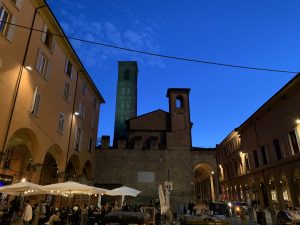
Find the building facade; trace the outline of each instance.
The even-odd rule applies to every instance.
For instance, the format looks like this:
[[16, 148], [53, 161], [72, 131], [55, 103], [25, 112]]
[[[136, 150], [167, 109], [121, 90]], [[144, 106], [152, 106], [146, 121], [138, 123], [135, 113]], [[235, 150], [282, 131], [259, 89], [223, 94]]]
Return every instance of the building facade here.
[[300, 75], [298, 74], [276, 94], [262, 106], [240, 126], [228, 135], [217, 147], [217, 159], [221, 198], [222, 200], [231, 201], [246, 201], [250, 207], [258, 205], [263, 208], [268, 209], [275, 220], [276, 211], [283, 209], [300, 207], [300, 156], [299, 152], [300, 144], [300, 91]]
[[70, 179], [91, 179], [94, 165], [94, 152], [97, 135], [100, 104], [105, 102], [71, 45], [65, 37], [62, 29], [45, 1], [41, 0], [0, 0], [0, 64], [0, 147], [0, 174], [2, 183], [9, 178], [11, 183], [18, 181], [22, 178], [41, 184], [47, 184]]
[[[114, 137], [115, 146], [109, 147], [110, 137], [106, 136], [102, 136], [101, 146], [96, 156], [95, 178], [96, 184], [101, 187], [114, 187], [123, 185], [135, 188], [143, 192], [138, 197], [134, 199], [135, 203], [148, 204], [152, 201], [158, 198], [158, 188], [160, 184], [167, 188], [171, 188], [171, 204], [174, 210], [182, 210], [184, 205], [191, 201], [213, 200], [217, 194], [215, 193], [216, 177], [212, 175], [216, 168], [215, 153], [214, 149], [194, 148], [192, 146], [191, 134], [192, 124], [190, 117], [190, 112], [189, 99], [190, 89], [186, 88], [170, 88], [167, 92], [167, 96], [169, 103], [169, 112], [160, 109], [138, 116], [123, 118], [121, 126], [125, 129], [126, 135]], [[127, 92], [120, 91], [120, 84], [129, 73], [125, 71], [130, 70], [135, 62], [119, 62], [118, 87], [118, 91], [117, 104], [124, 94], [124, 99], [130, 99]], [[136, 80], [132, 79], [131, 87], [138, 84]], [[136, 105], [132, 105], [133, 110], [136, 114]], [[134, 99], [136, 99], [136, 93], [132, 93]], [[116, 110], [116, 114], [118, 114], [119, 109], [117, 105]], [[138, 90], [136, 87], [131, 90]], [[135, 79], [138, 74], [134, 74]]]

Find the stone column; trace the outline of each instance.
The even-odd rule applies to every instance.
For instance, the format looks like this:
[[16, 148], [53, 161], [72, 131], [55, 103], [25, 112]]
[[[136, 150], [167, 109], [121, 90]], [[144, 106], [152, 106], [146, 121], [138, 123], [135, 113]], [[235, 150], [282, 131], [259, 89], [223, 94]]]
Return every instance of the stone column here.
[[211, 196], [212, 202], [215, 202], [215, 192], [214, 183], [214, 179], [213, 174], [210, 174], [210, 182]]
[[279, 178], [275, 178], [275, 188], [278, 200], [279, 205], [278, 209], [283, 210], [286, 208], [284, 199], [283, 198], [283, 192], [282, 185], [283, 185], [281, 180], [278, 180], [281, 178], [277, 179]]
[[297, 185], [300, 185], [295, 182], [300, 182], [297, 180], [295, 180], [291, 177], [289, 177], [287, 183], [288, 181], [289, 192], [290, 190], [290, 195], [291, 199], [290, 200], [292, 204], [292, 207], [299, 207], [298, 197], [299, 193], [298, 194], [299, 188], [297, 188]]

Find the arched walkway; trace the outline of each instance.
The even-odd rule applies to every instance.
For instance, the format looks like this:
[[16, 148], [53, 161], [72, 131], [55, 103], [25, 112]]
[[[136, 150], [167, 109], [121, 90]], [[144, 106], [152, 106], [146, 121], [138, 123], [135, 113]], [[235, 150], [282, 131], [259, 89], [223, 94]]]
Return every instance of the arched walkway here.
[[206, 163], [198, 163], [194, 169], [195, 179], [195, 192], [197, 199], [198, 202], [204, 202], [213, 201], [213, 203], [216, 199], [216, 193], [215, 189], [216, 185], [215, 178], [216, 175], [214, 170], [212, 166]]
[[71, 180], [77, 181], [76, 180], [79, 175], [80, 176], [82, 171], [80, 169], [80, 162], [79, 158], [77, 154], [74, 154], [69, 160], [66, 169], [66, 176], [65, 174], [66, 181]]
[[6, 149], [4, 151], [3, 158], [3, 168], [6, 168], [8, 173], [16, 178], [13, 179], [19, 180], [22, 178], [26, 178], [27, 180], [31, 180], [32, 176], [35, 171], [35, 161], [33, 151], [34, 153], [37, 146], [37, 139], [35, 134], [30, 129], [26, 128], [21, 128], [14, 133], [10, 138], [7, 143]]

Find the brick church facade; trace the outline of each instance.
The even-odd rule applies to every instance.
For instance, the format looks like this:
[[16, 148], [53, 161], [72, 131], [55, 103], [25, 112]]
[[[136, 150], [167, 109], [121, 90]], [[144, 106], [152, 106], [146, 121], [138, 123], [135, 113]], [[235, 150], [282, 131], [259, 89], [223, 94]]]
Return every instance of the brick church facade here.
[[148, 203], [152, 200], [158, 198], [158, 186], [168, 181], [172, 182], [173, 188], [171, 191], [171, 204], [174, 209], [182, 209], [184, 204], [192, 200], [209, 200], [214, 199], [217, 195], [215, 188], [217, 184], [217, 180], [214, 176], [214, 170], [216, 172], [215, 149], [207, 148], [192, 148], [191, 134], [192, 124], [190, 117], [190, 112], [189, 99], [190, 89], [186, 88], [169, 88], [166, 95], [169, 102], [169, 113], [160, 109], [147, 113], [143, 115], [137, 116], [137, 80], [138, 70], [136, 62], [119, 62], [118, 82], [115, 121], [115, 128], [113, 146], [109, 146], [110, 140], [110, 136], [103, 136], [101, 140], [101, 146], [96, 155], [95, 182], [99, 185], [115, 185], [119, 186], [124, 185], [138, 189], [143, 192], [135, 199], [130, 199], [137, 203]]

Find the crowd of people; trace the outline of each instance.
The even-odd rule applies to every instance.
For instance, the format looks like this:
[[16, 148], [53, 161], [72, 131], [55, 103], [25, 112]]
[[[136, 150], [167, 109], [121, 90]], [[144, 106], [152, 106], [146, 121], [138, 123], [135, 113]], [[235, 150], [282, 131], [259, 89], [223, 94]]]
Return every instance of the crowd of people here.
[[68, 225], [100, 225], [103, 218], [106, 214], [112, 211], [140, 211], [140, 207], [136, 205], [130, 205], [125, 202], [123, 203], [122, 207], [116, 202], [109, 202], [99, 207], [91, 205], [90, 207], [85, 204], [79, 205], [78, 203], [71, 207], [67, 206], [61, 206], [60, 208], [56, 208], [52, 205], [44, 201], [31, 205], [29, 201], [25, 200], [22, 205], [20, 198], [16, 197], [13, 201], [10, 202], [10, 205], [5, 207], [1, 209], [0, 222], [1, 225]]

